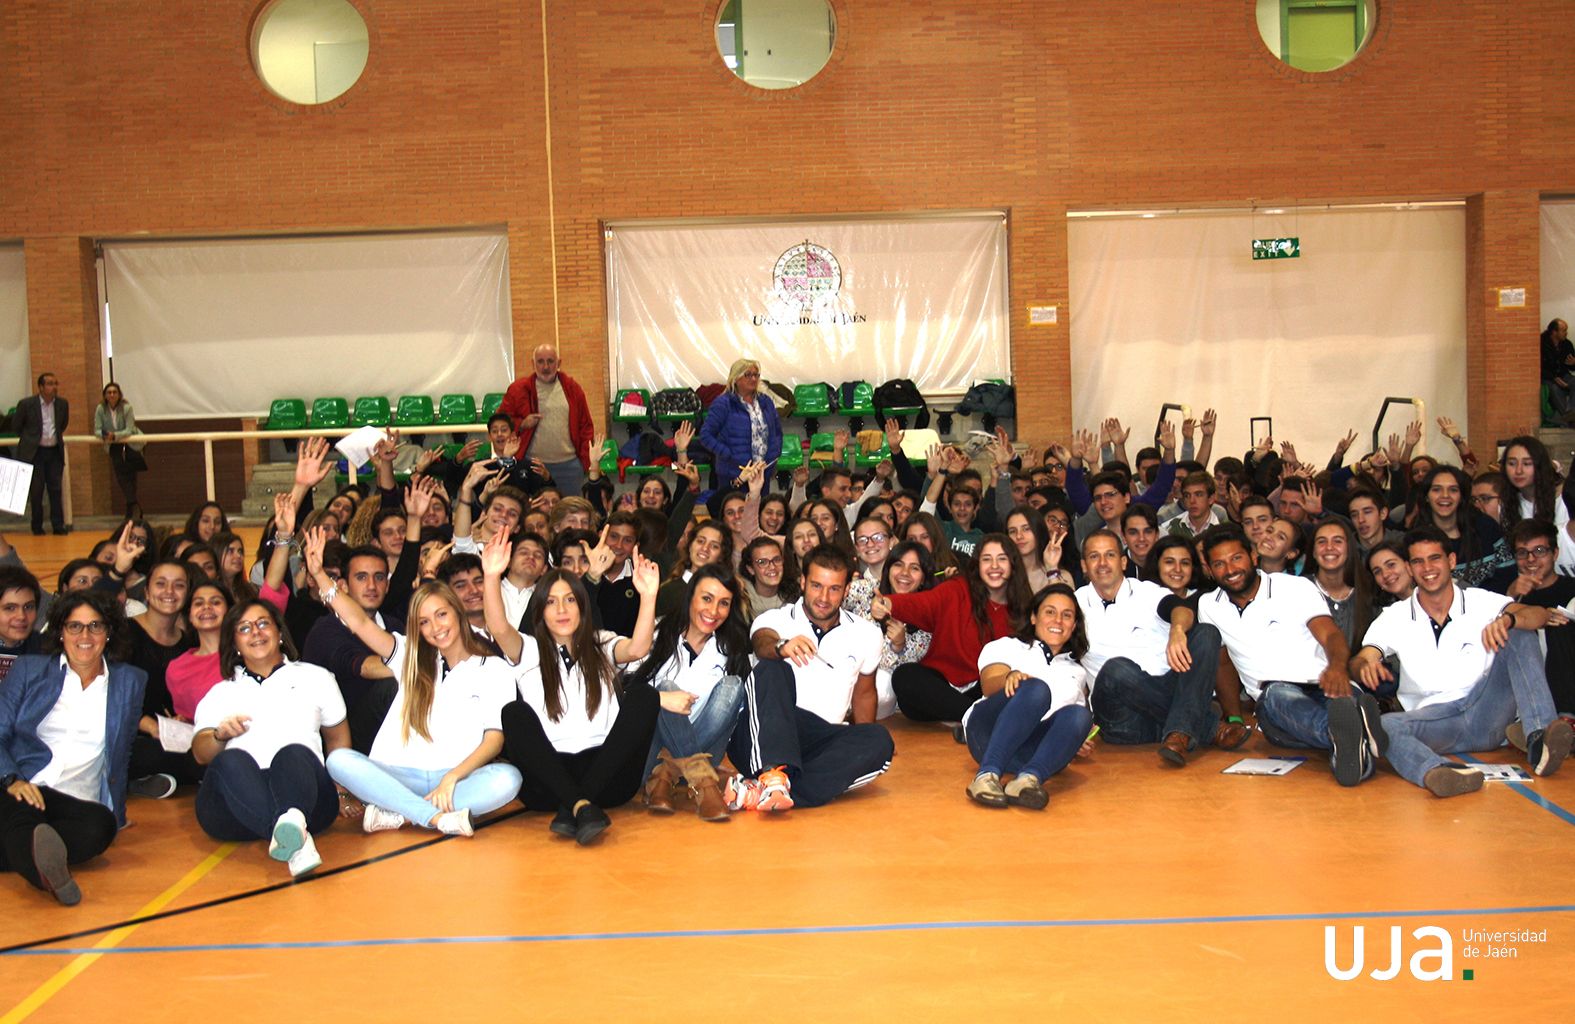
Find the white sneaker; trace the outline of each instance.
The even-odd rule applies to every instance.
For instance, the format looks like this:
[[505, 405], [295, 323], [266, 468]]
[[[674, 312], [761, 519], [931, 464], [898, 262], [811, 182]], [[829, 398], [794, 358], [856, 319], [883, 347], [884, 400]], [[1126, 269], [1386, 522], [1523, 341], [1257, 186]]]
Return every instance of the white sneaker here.
[[311, 842], [304, 814], [296, 807], [285, 812], [277, 819], [272, 832], [268, 854], [271, 858], [280, 861], [290, 861], [298, 851]]
[[364, 832], [368, 834], [385, 830], [396, 830], [403, 827], [408, 821], [401, 815], [369, 803], [364, 806], [362, 827]]
[[473, 836], [474, 830], [470, 817], [470, 810], [467, 808], [440, 814], [433, 822], [433, 828], [447, 835]]
[[321, 865], [322, 860], [310, 835], [306, 834], [302, 845], [288, 858], [288, 866], [292, 877], [298, 877], [313, 870]]

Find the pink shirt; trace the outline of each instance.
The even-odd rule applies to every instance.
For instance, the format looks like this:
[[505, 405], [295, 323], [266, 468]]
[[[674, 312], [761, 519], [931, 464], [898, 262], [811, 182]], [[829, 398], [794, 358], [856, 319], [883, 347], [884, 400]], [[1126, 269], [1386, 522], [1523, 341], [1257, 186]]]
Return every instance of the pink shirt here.
[[172, 661], [166, 671], [166, 682], [172, 701], [173, 711], [182, 719], [192, 722], [198, 704], [211, 688], [223, 679], [219, 652], [206, 655], [190, 649]]

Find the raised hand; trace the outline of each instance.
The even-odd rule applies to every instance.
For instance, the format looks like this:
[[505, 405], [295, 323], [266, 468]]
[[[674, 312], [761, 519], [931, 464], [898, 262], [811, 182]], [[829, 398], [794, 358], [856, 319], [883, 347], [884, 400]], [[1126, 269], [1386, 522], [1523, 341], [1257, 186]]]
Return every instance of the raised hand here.
[[1273, 438], [1269, 435], [1265, 435], [1256, 442], [1254, 446], [1254, 451], [1261, 457], [1266, 455], [1272, 452], [1274, 445]]
[[508, 535], [500, 530], [495, 532], [482, 548], [480, 555], [484, 576], [490, 578], [506, 575], [512, 556], [513, 544]]
[[293, 493], [285, 491], [281, 491], [274, 494], [274, 510], [275, 532], [281, 534], [293, 534], [295, 529], [296, 511], [296, 505]]
[[1390, 463], [1397, 466], [1405, 461], [1401, 437], [1396, 433], [1391, 433], [1388, 439], [1386, 449]]
[[476, 489], [493, 471], [488, 462], [478, 460], [470, 465], [462, 482], [461, 489], [461, 494], [474, 494]]
[[692, 490], [699, 488], [699, 472], [696, 464], [687, 461], [673, 465], [673, 470], [676, 475], [687, 480]]
[[1159, 445], [1162, 451], [1174, 453], [1176, 446], [1176, 433], [1174, 424], [1170, 420], [1166, 420], [1161, 423], [1159, 431]]
[[1303, 491], [1303, 505], [1308, 515], [1312, 517], [1319, 517], [1324, 513], [1323, 492], [1310, 478]]
[[423, 476], [413, 476], [403, 498], [403, 504], [408, 517], [419, 519], [428, 511], [438, 484], [435, 478]]
[[483, 443], [482, 439], [472, 439], [464, 444], [455, 457], [456, 462], [462, 464], [469, 462], [475, 458]]
[[136, 561], [143, 553], [145, 545], [137, 539], [133, 531], [129, 527], [122, 530], [119, 538], [116, 543], [114, 567], [116, 572], [123, 577], [130, 572]]
[[1211, 408], [1205, 410], [1201, 426], [1202, 428], [1202, 437], [1207, 438], [1212, 437], [1215, 432], [1217, 421], [1217, 415], [1215, 410]]
[[1192, 441], [1194, 437], [1197, 425], [1197, 421], [1191, 417], [1188, 417], [1183, 420], [1181, 427], [1181, 432], [1182, 438], [1186, 441]]
[[1452, 441], [1458, 442], [1460, 438], [1454, 422], [1451, 418], [1443, 416], [1437, 417], [1437, 426], [1441, 433]]
[[588, 571], [593, 578], [599, 579], [603, 576], [616, 560], [616, 556], [607, 545], [607, 535], [610, 527], [604, 525], [602, 529], [597, 543], [586, 552], [587, 560], [589, 564]]
[[674, 432], [675, 451], [680, 454], [685, 453], [689, 444], [693, 441], [695, 430], [693, 423], [687, 419], [679, 423]]
[[877, 593], [871, 597], [870, 618], [878, 623], [891, 616], [892, 607], [889, 598], [885, 595]]
[[315, 579], [323, 573], [323, 555], [327, 540], [327, 533], [320, 528], [313, 528], [307, 532], [303, 546], [303, 553], [308, 574]]
[[398, 432], [391, 430], [385, 433], [385, 437], [375, 443], [372, 453], [372, 461], [379, 461], [392, 464], [397, 454], [398, 438]]
[[642, 556], [637, 545], [631, 556], [634, 563], [632, 582], [634, 587], [642, 598], [654, 598], [661, 584], [659, 566]]
[[1097, 450], [1098, 442], [1094, 432], [1089, 430], [1075, 430], [1073, 436], [1070, 447], [1070, 459], [1086, 461], [1090, 453]]
[[1281, 457], [1286, 466], [1293, 469], [1300, 465], [1293, 443], [1287, 441], [1281, 444]]
[[519, 435], [515, 434], [505, 441], [501, 449], [495, 453], [502, 458], [514, 458], [520, 453], [521, 439]]
[[1343, 456], [1355, 441], [1357, 437], [1355, 429], [1349, 431], [1347, 435], [1337, 443], [1336, 449], [1337, 453]]
[[421, 452], [412, 468], [413, 475], [424, 474], [430, 466], [442, 457], [442, 445], [429, 449], [425, 449]]
[[897, 418], [887, 418], [884, 424], [885, 437], [889, 450], [896, 451], [900, 449], [904, 434]]
[[499, 468], [486, 482], [483, 486], [478, 497], [484, 505], [495, 490], [507, 483], [509, 473], [507, 469]]
[[1049, 541], [1043, 552], [1043, 565], [1047, 571], [1060, 566], [1064, 543], [1067, 532], [1057, 521], [1048, 524]]
[[1421, 420], [1417, 419], [1412, 422], [1407, 428], [1405, 434], [1405, 445], [1407, 449], [1414, 448], [1414, 446], [1420, 442], [1423, 434], [1423, 426]]
[[333, 463], [324, 461], [328, 455], [330, 446], [326, 438], [314, 437], [305, 440], [299, 448], [294, 480], [295, 484], [305, 490], [310, 490], [328, 476], [333, 470]]
[[792, 473], [792, 482], [795, 487], [803, 487], [807, 485], [809, 478], [809, 470], [807, 465], [800, 464]]

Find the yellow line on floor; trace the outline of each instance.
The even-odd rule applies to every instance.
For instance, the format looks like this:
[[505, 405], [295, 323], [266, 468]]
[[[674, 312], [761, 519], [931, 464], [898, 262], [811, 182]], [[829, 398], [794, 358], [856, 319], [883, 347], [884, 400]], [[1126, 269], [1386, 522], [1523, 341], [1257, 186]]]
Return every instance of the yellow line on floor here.
[[[41, 1007], [69, 983], [101, 957], [101, 953], [82, 953], [43, 983], [2, 1017], [0, 1024], [18, 1024]], [[207, 874], [239, 847], [237, 843], [224, 843], [175, 883], [136, 912], [135, 917], [142, 917], [159, 912]], [[133, 924], [115, 930], [107, 934], [94, 945], [94, 949], [109, 949], [119, 944], [141, 925]]]

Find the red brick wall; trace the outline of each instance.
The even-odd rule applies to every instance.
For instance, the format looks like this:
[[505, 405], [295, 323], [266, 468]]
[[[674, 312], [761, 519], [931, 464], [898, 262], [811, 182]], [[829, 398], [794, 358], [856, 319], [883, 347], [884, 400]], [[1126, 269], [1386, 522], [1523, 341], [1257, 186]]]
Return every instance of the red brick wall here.
[[[81, 403], [98, 388], [92, 275], [78, 240], [110, 236], [508, 224], [517, 353], [554, 336], [554, 284], [566, 367], [596, 394], [607, 385], [600, 222], [631, 217], [778, 215], [996, 207], [1010, 210], [1014, 369], [1023, 394], [1021, 434], [1039, 440], [1069, 428], [1066, 209], [1472, 196], [1468, 283], [1473, 434], [1498, 431], [1534, 415], [1537, 260], [1535, 205], [1540, 192], [1575, 191], [1575, 173], [1560, 155], [1575, 133], [1570, 62], [1575, 26], [1567, 0], [1382, 0], [1372, 42], [1351, 66], [1320, 76], [1280, 66], [1256, 36], [1253, 0], [1190, 4], [1001, 0], [991, 3], [832, 0], [840, 28], [829, 68], [802, 89], [767, 94], [743, 85], [720, 65], [710, 28], [720, 0], [549, 2], [545, 67], [540, 5], [526, 0], [354, 0], [371, 26], [371, 55], [363, 80], [337, 102], [307, 110], [273, 98], [250, 71], [247, 39], [260, 0], [119, 4], [66, 0], [7, 0], [0, 18], [0, 236], [26, 239], [34, 367], [60, 372], [68, 399]], [[1506, 282], [1529, 288], [1527, 313], [1501, 313], [1488, 290]], [[108, 476], [95, 471], [73, 480], [79, 504], [106, 505]], [[555, 254], [550, 239], [544, 74], [549, 78]], [[1027, 305], [1060, 304], [1059, 326], [1027, 329]]]

